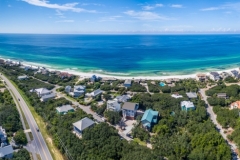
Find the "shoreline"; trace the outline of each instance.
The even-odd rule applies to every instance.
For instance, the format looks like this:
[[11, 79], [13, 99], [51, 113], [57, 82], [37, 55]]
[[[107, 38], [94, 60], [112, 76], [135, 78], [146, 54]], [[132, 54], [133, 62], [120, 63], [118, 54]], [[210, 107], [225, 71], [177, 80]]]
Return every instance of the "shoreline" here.
[[229, 72], [233, 70], [239, 70], [239, 68], [237, 67], [229, 69], [221, 70], [215, 71], [217, 70], [211, 70], [203, 72], [199, 72], [191, 74], [183, 75], [175, 75], [157, 76], [133, 76], [115, 75], [107, 75], [99, 73], [90, 72], [86, 73], [86, 72], [77, 71], [69, 69], [55, 69], [51, 66], [46, 64], [40, 64], [32, 62], [22, 62], [15, 60], [8, 59], [1, 57], [0, 58], [6, 61], [9, 60], [13, 62], [13, 63], [17, 63], [20, 62], [22, 66], [27, 66], [38, 67], [42, 68], [43, 67], [49, 70], [50, 71], [54, 71], [67, 72], [74, 75], [79, 76], [82, 78], [89, 78], [93, 75], [95, 75], [99, 77], [106, 78], [112, 77], [114, 78], [123, 80], [124, 79], [133, 79], [152, 80], [164, 80], [172, 78], [185, 79], [193, 78], [195, 79], [197, 74], [200, 74], [198, 73], [209, 75], [210, 72], [216, 72], [220, 73], [225, 72]]

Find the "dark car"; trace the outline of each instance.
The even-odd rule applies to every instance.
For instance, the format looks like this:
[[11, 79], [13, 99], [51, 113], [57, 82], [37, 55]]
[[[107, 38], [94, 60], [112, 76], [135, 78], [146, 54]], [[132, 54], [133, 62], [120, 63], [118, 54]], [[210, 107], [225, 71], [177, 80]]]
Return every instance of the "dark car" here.
[[39, 132], [39, 130], [40, 129], [36, 128], [37, 132]]
[[20, 101], [19, 97], [18, 100], [19, 101]]

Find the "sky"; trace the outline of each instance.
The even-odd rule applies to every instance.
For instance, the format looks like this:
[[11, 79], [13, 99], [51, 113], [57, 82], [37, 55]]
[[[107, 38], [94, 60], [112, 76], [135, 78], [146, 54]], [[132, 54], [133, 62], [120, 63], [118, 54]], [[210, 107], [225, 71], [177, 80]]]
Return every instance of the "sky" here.
[[0, 33], [46, 33], [59, 34], [102, 33], [151, 33], [155, 34], [162, 33], [240, 33], [240, 0], [175, 0], [0, 0]]

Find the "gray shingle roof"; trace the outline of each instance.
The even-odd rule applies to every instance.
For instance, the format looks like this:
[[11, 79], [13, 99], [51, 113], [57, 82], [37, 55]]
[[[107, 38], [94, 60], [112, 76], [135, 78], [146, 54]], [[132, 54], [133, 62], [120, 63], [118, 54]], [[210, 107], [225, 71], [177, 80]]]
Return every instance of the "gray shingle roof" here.
[[53, 93], [50, 94], [42, 96], [41, 100], [42, 99], [44, 99], [53, 98], [57, 96]]
[[185, 94], [190, 98], [197, 98], [197, 94], [194, 92], [189, 92]]
[[126, 102], [125, 102], [122, 107], [122, 109], [133, 110], [137, 109], [136, 105], [137, 107], [138, 105], [138, 103]]
[[82, 131], [87, 128], [94, 124], [95, 122], [90, 119], [87, 117], [84, 118], [77, 122], [73, 123], [73, 127], [74, 126], [80, 130]]

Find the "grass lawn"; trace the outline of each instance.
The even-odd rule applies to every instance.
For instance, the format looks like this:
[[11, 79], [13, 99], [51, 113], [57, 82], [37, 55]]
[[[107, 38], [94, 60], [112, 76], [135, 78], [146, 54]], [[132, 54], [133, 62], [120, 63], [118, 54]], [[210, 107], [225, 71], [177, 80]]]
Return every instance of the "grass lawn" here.
[[134, 140], [133, 141], [138, 143], [138, 144], [143, 146], [147, 146], [147, 144], [139, 139], [140, 138], [134, 138]]
[[63, 156], [56, 146], [53, 143], [52, 137], [47, 133], [46, 125], [45, 124], [41, 116], [38, 115], [34, 109], [30, 104], [29, 100], [28, 99], [24, 93], [24, 92], [20, 90], [16, 84], [12, 81], [11, 82], [16, 88], [23, 98], [27, 104], [37, 124], [45, 140], [51, 154], [54, 160], [64, 160]]

